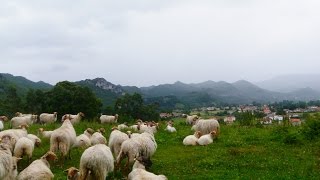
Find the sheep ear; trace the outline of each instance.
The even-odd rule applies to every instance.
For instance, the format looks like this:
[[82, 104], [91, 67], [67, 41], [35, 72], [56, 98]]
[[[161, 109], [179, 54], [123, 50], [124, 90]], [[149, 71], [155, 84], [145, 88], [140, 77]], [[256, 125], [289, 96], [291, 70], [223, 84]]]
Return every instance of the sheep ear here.
[[68, 173], [69, 169], [67, 169], [65, 170], [63, 171]]

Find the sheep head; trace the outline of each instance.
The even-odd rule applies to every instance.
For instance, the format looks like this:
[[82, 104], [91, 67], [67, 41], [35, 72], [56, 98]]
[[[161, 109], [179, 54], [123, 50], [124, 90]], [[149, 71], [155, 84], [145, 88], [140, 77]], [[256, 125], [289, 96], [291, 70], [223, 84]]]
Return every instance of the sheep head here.
[[90, 134], [92, 135], [94, 132], [95, 131], [91, 128], [87, 128], [86, 131]]
[[79, 175], [79, 170], [78, 169], [74, 167], [71, 167], [69, 168], [63, 172], [66, 172], [67, 174], [67, 179], [70, 180], [76, 180]]
[[81, 112], [79, 112], [79, 114], [81, 117], [85, 117], [85, 114]]
[[8, 118], [5, 116], [0, 116], [0, 120], [3, 121], [8, 121]]
[[51, 151], [48, 151], [48, 152], [40, 158], [45, 159], [48, 161], [53, 161], [57, 160], [57, 157], [55, 153]]
[[26, 130], [28, 130], [26, 129], [30, 127], [26, 124], [22, 124], [22, 125], [17, 126], [21, 129]]
[[194, 135], [198, 138], [199, 138], [203, 135], [202, 134], [200, 131], [196, 131]]
[[102, 134], [106, 133], [105, 132], [105, 129], [103, 128], [98, 128], [100, 129], [96, 130]]
[[211, 136], [212, 137], [216, 137], [217, 134], [216, 131], [212, 131], [210, 132]]

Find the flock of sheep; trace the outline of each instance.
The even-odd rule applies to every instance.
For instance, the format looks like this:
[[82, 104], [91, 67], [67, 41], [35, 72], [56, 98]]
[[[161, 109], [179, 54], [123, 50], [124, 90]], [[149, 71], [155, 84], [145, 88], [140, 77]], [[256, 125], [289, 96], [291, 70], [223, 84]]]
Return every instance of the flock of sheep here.
[[[50, 169], [49, 162], [59, 159], [61, 165], [70, 157], [70, 150], [73, 148], [82, 148], [84, 151], [80, 159], [79, 168], [71, 167], [65, 171], [69, 180], [84, 180], [89, 179], [100, 180], [104, 180], [110, 172], [120, 169], [124, 171], [131, 169], [131, 171], [128, 175], [128, 179], [136, 180], [141, 179], [168, 179], [163, 175], [156, 175], [148, 171], [152, 164], [151, 159], [157, 148], [157, 144], [154, 135], [159, 128], [159, 124], [155, 122], [144, 122], [138, 119], [135, 125], [129, 126], [125, 123], [113, 127], [108, 140], [104, 136], [105, 131], [102, 127], [95, 132], [92, 128], [88, 128], [81, 134], [77, 136], [74, 127], [85, 116], [81, 112], [76, 115], [67, 114], [62, 117], [62, 125], [58, 128], [52, 131], [47, 131], [42, 128], [39, 129], [39, 136], [50, 139], [50, 149], [40, 158], [30, 163], [35, 146], [39, 146], [41, 142], [40, 138], [32, 134], [28, 134], [27, 128], [34, 123], [38, 122], [42, 124], [57, 122], [57, 114], [55, 111], [53, 114], [43, 113], [39, 116], [30, 114], [23, 114], [18, 112], [11, 120], [11, 125], [12, 129], [3, 130], [3, 121], [9, 121], [5, 116], [0, 116], [0, 179], [7, 180], [15, 179], [22, 180], [48, 180], [53, 179], [54, 175]], [[220, 127], [218, 121], [214, 119], [203, 120], [194, 115], [186, 117], [186, 123], [191, 125], [196, 134], [187, 136], [183, 141], [183, 145], [208, 145], [218, 136]], [[101, 115], [100, 120], [101, 123], [117, 123], [118, 115], [113, 116], [107, 115]], [[17, 169], [17, 162], [26, 155], [29, 165], [18, 174]], [[165, 130], [171, 133], [177, 132], [172, 121], [168, 121]], [[123, 159], [127, 159], [124, 167], [121, 167]], [[57, 154], [61, 154], [58, 159]]]

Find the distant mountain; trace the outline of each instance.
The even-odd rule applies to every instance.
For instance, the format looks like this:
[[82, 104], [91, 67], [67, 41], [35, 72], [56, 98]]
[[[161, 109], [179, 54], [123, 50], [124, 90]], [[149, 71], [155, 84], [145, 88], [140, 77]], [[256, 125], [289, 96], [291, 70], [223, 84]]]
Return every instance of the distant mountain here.
[[315, 90], [320, 92], [320, 74], [293, 74], [289, 75], [283, 75], [275, 77], [271, 79], [255, 83], [258, 86], [264, 89], [280, 92], [286, 92], [286, 93], [295, 91], [304, 88], [311, 88]]
[[0, 92], [4, 92], [4, 90], [10, 86], [15, 86], [17, 90], [18, 94], [23, 95], [30, 89], [35, 89], [48, 90], [53, 87], [53, 86], [49, 84], [42, 81], [36, 82], [34, 82], [25, 78], [26, 77], [18, 76], [14, 76], [10, 74], [4, 73], [0, 73]]
[[93, 91], [96, 95], [97, 97], [101, 99], [103, 104], [105, 105], [109, 105], [113, 104], [116, 99], [121, 96], [125, 94], [127, 92], [119, 85], [115, 85], [107, 81], [103, 78], [96, 78], [94, 79], [88, 79], [80, 81], [74, 82], [77, 84], [82, 86], [87, 87]]

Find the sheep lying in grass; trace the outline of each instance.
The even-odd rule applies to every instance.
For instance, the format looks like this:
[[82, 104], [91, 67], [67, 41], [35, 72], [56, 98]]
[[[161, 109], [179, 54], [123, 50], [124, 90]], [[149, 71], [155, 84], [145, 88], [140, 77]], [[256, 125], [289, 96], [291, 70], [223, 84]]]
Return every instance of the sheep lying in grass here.
[[39, 128], [38, 133], [38, 135], [44, 138], [50, 139], [51, 135], [52, 135], [53, 131], [45, 131], [44, 128]]
[[109, 147], [103, 144], [97, 144], [85, 150], [82, 155], [80, 161], [80, 167], [78, 171], [76, 168], [72, 167], [66, 170], [67, 173], [68, 171], [68, 179], [93, 180], [105, 180], [109, 172], [113, 172], [114, 168], [114, 159]]
[[57, 159], [57, 157], [54, 153], [49, 151], [39, 159], [38, 159], [34, 161], [26, 168], [22, 171], [20, 173], [17, 178], [19, 180], [51, 180], [54, 178], [54, 174], [51, 172], [50, 167], [49, 161], [53, 161]]
[[15, 145], [14, 152], [14, 156], [20, 158], [20, 157], [22, 158], [25, 154], [28, 158], [28, 163], [32, 157], [33, 152], [35, 144], [37, 146], [39, 146], [41, 144], [41, 140], [36, 136], [32, 134], [28, 134], [27, 137], [23, 137], [19, 139]]
[[200, 120], [196, 120], [194, 121], [194, 125], [193, 127], [195, 131], [199, 131], [203, 134], [208, 134], [212, 131], [216, 131], [216, 134], [219, 135], [220, 130], [220, 126], [218, 121], [215, 119], [210, 119], [204, 120], [206, 119], [202, 119]]
[[216, 133], [217, 132], [213, 131], [211, 133], [204, 135], [199, 138], [197, 142], [198, 142], [199, 145], [207, 145], [213, 143], [213, 139], [216, 137]]
[[166, 126], [165, 131], [172, 132], [170, 133], [176, 132], [175, 126], [174, 128], [173, 126], [173, 122], [169, 121], [167, 124], [167, 128]]
[[73, 145], [75, 143], [76, 137], [76, 133], [74, 128], [69, 118], [66, 119], [64, 121], [60, 128], [54, 130], [50, 138], [50, 151], [55, 152], [56, 152], [60, 151], [62, 156], [65, 158], [69, 153], [69, 159], [70, 157], [70, 149]]
[[112, 152], [113, 154], [114, 152], [115, 157], [117, 157], [120, 151], [121, 147], [121, 145], [125, 140], [129, 139], [129, 138], [127, 134], [122, 132], [117, 129], [117, 127], [113, 127], [112, 130], [111, 134], [110, 134], [108, 146], [109, 146]]
[[152, 173], [145, 170], [145, 166], [143, 161], [142, 161], [141, 157], [137, 158], [136, 157], [132, 170], [128, 175], [128, 180], [140, 180], [144, 179], [149, 180], [167, 180], [167, 177], [163, 175], [156, 175]]
[[199, 131], [197, 131], [193, 134], [195, 135], [188, 135], [188, 136], [184, 138], [183, 143], [185, 145], [193, 145], [193, 146], [197, 145], [197, 142], [200, 137], [201, 137], [201, 132]]
[[113, 115], [115, 116], [107, 115], [101, 115], [100, 118], [101, 123], [117, 123], [118, 117], [119, 117], [118, 114]]
[[52, 123], [56, 121], [57, 119], [57, 112], [52, 113], [54, 114], [44, 113], [40, 114], [39, 118], [39, 122], [44, 124], [48, 123]]
[[3, 180], [11, 180], [16, 178], [17, 174], [17, 162], [22, 158], [17, 158], [12, 156], [12, 152], [11, 151], [12, 147], [11, 142], [12, 140], [10, 136], [3, 136], [1, 140], [0, 147], [0, 179]]
[[187, 115], [186, 120], [186, 124], [191, 125], [193, 122], [194, 121], [200, 118], [196, 115], [189, 115], [191, 116]]

